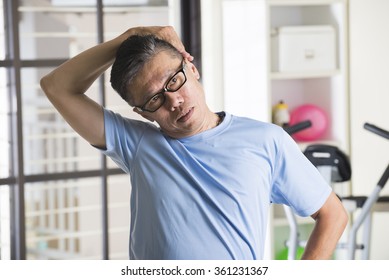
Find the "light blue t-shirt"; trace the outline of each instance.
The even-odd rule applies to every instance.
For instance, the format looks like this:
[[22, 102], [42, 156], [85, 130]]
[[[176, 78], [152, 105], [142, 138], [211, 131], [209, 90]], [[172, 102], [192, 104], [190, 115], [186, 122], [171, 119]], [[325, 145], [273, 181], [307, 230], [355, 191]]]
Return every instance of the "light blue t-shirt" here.
[[306, 216], [313, 214], [321, 207], [330, 194], [331, 190], [315, 167], [307, 160], [291, 137], [278, 126], [241, 117], [237, 117], [227, 113], [222, 123], [217, 127], [187, 138], [173, 139], [163, 134], [158, 127], [150, 123], [124, 118], [111, 111], [105, 110], [106, 155], [112, 158], [126, 173], [130, 174], [132, 188], [131, 199], [130, 259], [263, 259], [266, 228], [268, 218], [270, 203], [283, 203], [291, 206], [299, 215]]

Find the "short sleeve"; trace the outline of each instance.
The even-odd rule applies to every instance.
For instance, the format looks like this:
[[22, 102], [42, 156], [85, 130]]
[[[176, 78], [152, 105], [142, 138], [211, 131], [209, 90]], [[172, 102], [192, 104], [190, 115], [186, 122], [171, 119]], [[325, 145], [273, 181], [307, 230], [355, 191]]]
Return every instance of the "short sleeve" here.
[[136, 120], [125, 118], [118, 114], [104, 108], [105, 140], [106, 138], [106, 150], [101, 151], [106, 155], [110, 157], [121, 169], [127, 173], [129, 173], [133, 160], [136, 154], [137, 148], [144, 133], [147, 128], [148, 124], [144, 122]]
[[332, 190], [317, 169], [304, 155], [296, 143], [285, 131], [281, 130], [279, 137], [276, 141], [278, 145], [277, 150], [277, 154], [273, 176], [273, 184], [271, 198], [273, 203], [285, 204], [289, 206], [300, 216], [308, 216], [314, 214], [326, 201]]

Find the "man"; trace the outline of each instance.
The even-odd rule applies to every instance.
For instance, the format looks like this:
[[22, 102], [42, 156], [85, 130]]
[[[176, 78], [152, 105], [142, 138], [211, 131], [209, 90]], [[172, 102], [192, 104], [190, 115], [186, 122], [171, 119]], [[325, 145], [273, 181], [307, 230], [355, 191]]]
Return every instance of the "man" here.
[[[199, 73], [172, 27], [139, 27], [130, 29], [116, 38], [87, 50], [60, 66], [41, 80], [41, 85], [50, 100], [71, 126], [92, 145], [101, 149], [132, 177], [131, 206], [130, 259], [262, 259], [263, 255], [267, 220], [270, 202], [289, 204], [298, 214], [306, 216], [311, 215], [315, 221], [315, 226], [303, 255], [303, 259], [326, 259], [330, 257], [347, 223], [347, 215], [339, 200], [317, 171], [303, 155], [294, 142], [282, 129], [277, 126], [231, 115], [227, 112], [214, 113], [206, 106], [204, 90], [199, 82]], [[90, 85], [112, 64], [111, 79], [112, 86], [133, 109], [150, 122], [130, 120], [103, 108], [84, 94]]]

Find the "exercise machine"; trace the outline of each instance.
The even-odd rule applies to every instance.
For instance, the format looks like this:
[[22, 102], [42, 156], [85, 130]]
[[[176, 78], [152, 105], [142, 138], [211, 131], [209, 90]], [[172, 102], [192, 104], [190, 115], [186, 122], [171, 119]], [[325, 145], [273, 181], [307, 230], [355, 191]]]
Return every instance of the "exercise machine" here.
[[[288, 252], [287, 259], [292, 260], [296, 259], [298, 247], [305, 247], [306, 242], [299, 239], [298, 223], [295, 215], [291, 208], [283, 203], [283, 208], [288, 222], [290, 231], [289, 232], [289, 237], [286, 243], [286, 247], [288, 248]], [[312, 123], [309, 119], [304, 121], [300, 122], [291, 126], [285, 126], [284, 129], [290, 136], [304, 129], [308, 128], [312, 126]]]
[[[389, 178], [389, 163], [386, 169], [380, 178], [376, 186], [369, 196], [345, 196], [340, 198], [347, 211], [354, 214], [359, 208], [360, 212], [356, 219], [352, 224], [346, 243], [339, 243], [338, 248], [347, 249], [347, 259], [355, 259], [356, 250], [362, 250], [362, 259], [369, 259], [371, 226], [372, 211], [389, 211], [389, 197], [385, 196], [379, 196]], [[315, 165], [329, 184], [348, 181], [351, 177], [351, 167], [348, 157], [340, 150], [336, 146], [315, 144], [307, 147], [304, 152], [305, 156]], [[297, 222], [295, 215], [288, 206], [284, 206], [284, 210], [290, 227], [289, 239], [286, 243], [288, 248], [288, 259], [295, 259], [298, 246], [305, 247], [305, 241], [299, 240], [299, 236]], [[365, 123], [363, 128], [389, 140], [389, 132], [372, 124]], [[363, 225], [362, 243], [357, 244], [357, 233]], [[290, 134], [297, 132], [300, 129], [284, 129]], [[300, 124], [299, 128], [306, 127]]]
[[[385, 186], [389, 177], [389, 164], [388, 164], [375, 187], [368, 197], [362, 201], [357, 199], [351, 204], [354, 208], [350, 209], [352, 210], [359, 206], [362, 210], [352, 225], [346, 247], [348, 250], [348, 259], [355, 259], [356, 249], [364, 250], [362, 257], [364, 259], [369, 259], [369, 254], [371, 219], [372, 211], [375, 211], [374, 207], [380, 208], [377, 211], [389, 211], [389, 196], [380, 196], [381, 191]], [[364, 128], [369, 131], [386, 139], [389, 139], [389, 132], [372, 124], [364, 123]], [[356, 241], [358, 232], [362, 225], [365, 227], [364, 233], [363, 244], [358, 246]], [[353, 201], [353, 197], [352, 196], [341, 199], [346, 205], [346, 209], [351, 207], [347, 207], [347, 202]]]

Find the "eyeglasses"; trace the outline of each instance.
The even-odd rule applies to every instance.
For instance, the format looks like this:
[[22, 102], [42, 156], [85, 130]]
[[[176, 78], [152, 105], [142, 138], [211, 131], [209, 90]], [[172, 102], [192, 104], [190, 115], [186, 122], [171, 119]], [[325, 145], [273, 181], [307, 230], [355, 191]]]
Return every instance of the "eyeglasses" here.
[[154, 95], [149, 99], [146, 101], [144, 105], [140, 106], [134, 106], [140, 111], [154, 112], [156, 111], [165, 103], [166, 99], [166, 92], [175, 92], [179, 90], [185, 83], [187, 79], [185, 72], [185, 67], [186, 65], [183, 59], [182, 64], [182, 66], [167, 82], [162, 90]]

